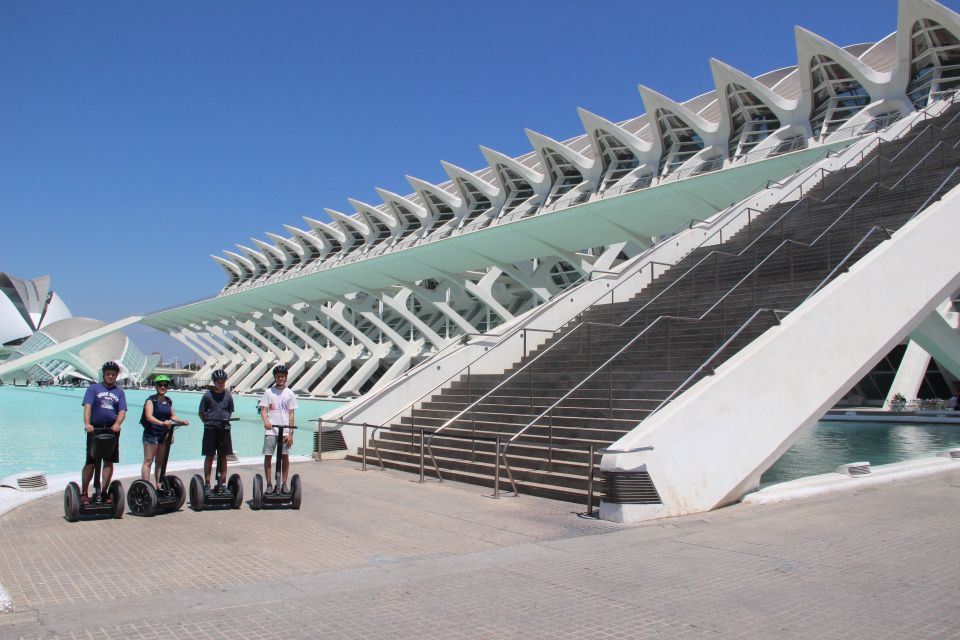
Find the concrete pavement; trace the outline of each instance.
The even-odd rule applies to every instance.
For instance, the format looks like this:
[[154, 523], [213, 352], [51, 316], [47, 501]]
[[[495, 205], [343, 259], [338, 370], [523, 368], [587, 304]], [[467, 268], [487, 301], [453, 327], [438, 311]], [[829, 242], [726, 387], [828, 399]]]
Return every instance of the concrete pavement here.
[[[70, 524], [63, 520], [61, 501], [54, 495], [20, 507], [0, 518], [0, 580], [12, 599], [14, 613], [0, 615], [0, 638], [701, 638], [958, 638], [960, 565], [955, 548], [960, 511], [960, 471], [856, 492], [778, 505], [740, 505], [700, 516], [628, 527], [581, 517], [582, 506], [527, 497], [490, 499], [485, 489], [451, 483], [418, 485], [410, 475], [373, 470], [363, 473], [347, 461], [295, 464], [306, 482], [302, 511], [185, 511], [144, 520], [135, 517]], [[254, 468], [241, 471], [248, 497]]]

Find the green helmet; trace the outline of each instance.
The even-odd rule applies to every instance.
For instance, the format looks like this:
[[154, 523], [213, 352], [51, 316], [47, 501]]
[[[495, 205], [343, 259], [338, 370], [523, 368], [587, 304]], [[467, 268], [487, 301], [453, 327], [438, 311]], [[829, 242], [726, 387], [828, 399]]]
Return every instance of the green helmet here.
[[159, 374], [154, 379], [154, 383], [155, 385], [162, 382], [165, 382], [169, 384], [172, 382], [170, 377], [164, 374]]

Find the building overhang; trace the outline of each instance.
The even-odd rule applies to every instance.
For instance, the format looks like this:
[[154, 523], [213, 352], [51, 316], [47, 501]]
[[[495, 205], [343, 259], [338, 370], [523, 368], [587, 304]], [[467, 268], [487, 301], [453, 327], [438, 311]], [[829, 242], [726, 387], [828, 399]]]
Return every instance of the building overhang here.
[[671, 232], [688, 220], [707, 218], [739, 201], [769, 181], [779, 180], [821, 159], [831, 151], [850, 144], [852, 139], [703, 174], [620, 195], [598, 199], [582, 204], [431, 241], [318, 270], [305, 272], [145, 316], [140, 323], [162, 330], [274, 308], [280, 309], [300, 302], [330, 299], [360, 290], [375, 291], [394, 285], [487, 267], [493, 264], [508, 264], [555, 253], [558, 249], [572, 251], [624, 241], [626, 233], [641, 237], [652, 237]]

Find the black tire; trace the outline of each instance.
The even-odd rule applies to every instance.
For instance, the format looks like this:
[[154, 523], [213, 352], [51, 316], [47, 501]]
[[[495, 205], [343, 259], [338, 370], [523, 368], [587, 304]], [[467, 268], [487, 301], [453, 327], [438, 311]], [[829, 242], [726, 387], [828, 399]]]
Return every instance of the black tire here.
[[176, 505], [169, 510], [173, 511], [177, 511], [182, 508], [186, 500], [187, 495], [185, 486], [178, 476], [166, 476], [166, 479], [170, 488], [173, 492], [177, 499]]
[[128, 490], [127, 497], [131, 513], [137, 516], [148, 517], [155, 515], [158, 504], [158, 495], [156, 489], [149, 483], [142, 480], [133, 481]]
[[122, 518], [125, 510], [125, 501], [123, 488], [121, 483], [118, 479], [111, 482], [108, 490], [108, 494], [112, 500], [112, 509], [111, 514], [113, 518], [118, 519]]
[[64, 492], [64, 511], [65, 519], [69, 522], [75, 522], [79, 520], [80, 516], [80, 491], [77, 482], [70, 482], [67, 486]]
[[253, 493], [251, 507], [254, 510], [260, 510], [262, 507], [263, 485], [263, 479], [260, 474], [256, 474], [253, 481]]
[[204, 485], [203, 480], [199, 475], [195, 475], [191, 478], [190, 487], [190, 506], [196, 511], [202, 511], [204, 507]]
[[290, 486], [291, 494], [291, 509], [300, 510], [302, 495], [302, 485], [299, 474], [296, 474], [292, 477]]
[[228, 480], [228, 487], [232, 494], [231, 509], [238, 509], [241, 507], [243, 500], [243, 488], [242, 481], [239, 474], [232, 474]]

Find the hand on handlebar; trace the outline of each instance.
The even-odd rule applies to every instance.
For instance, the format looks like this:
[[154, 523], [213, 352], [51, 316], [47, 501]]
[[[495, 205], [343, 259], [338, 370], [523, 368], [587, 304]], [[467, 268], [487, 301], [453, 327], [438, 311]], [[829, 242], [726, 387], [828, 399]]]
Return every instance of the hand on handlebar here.
[[94, 431], [94, 427], [90, 424], [85, 424], [84, 428], [85, 432], [89, 433], [93, 433]]

